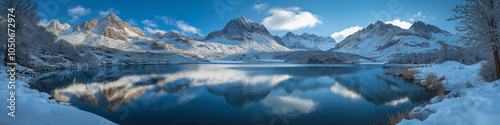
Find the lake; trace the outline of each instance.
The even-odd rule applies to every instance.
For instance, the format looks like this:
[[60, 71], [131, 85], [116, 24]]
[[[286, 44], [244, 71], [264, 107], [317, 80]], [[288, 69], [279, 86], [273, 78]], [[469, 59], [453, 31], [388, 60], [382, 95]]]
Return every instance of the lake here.
[[137, 65], [102, 67], [86, 69], [53, 71], [38, 74], [31, 87], [40, 91], [49, 93], [57, 101], [70, 103], [78, 108], [98, 115], [119, 124], [260, 124], [264, 125], [297, 124], [385, 124], [389, 121], [387, 115], [400, 111], [407, 110], [430, 99], [435, 96], [422, 87], [402, 78], [385, 73], [386, 69], [381, 65], [316, 64], [279, 64], [189, 64], [167, 65]]

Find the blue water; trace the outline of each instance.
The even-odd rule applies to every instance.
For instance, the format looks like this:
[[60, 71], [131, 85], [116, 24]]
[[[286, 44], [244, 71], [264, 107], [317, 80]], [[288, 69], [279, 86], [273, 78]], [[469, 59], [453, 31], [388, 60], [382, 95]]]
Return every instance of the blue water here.
[[139, 65], [102, 67], [87, 69], [55, 71], [39, 74], [36, 81], [31, 84], [32, 88], [51, 94], [56, 101], [63, 102], [68, 102], [82, 110], [91, 112], [119, 124], [263, 124], [292, 124], [386, 124], [388, 120], [387, 115], [398, 111], [407, 110], [430, 99], [433, 95], [422, 87], [398, 77], [385, 74], [385, 69], [380, 65], [325, 65], [303, 64], [183, 64], [179, 65]]

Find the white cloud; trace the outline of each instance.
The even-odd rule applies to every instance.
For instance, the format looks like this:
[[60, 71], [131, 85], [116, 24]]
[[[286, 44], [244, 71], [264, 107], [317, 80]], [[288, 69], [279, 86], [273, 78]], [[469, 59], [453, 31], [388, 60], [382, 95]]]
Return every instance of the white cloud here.
[[[427, 16], [423, 14], [421, 13], [423, 12], [419, 12], [416, 14], [412, 14], [412, 15], [409, 13], [408, 12], [406, 18], [407, 16], [408, 20], [412, 22], [417, 21], [425, 21], [427, 18]], [[430, 17], [430, 19], [434, 20], [434, 17]]]
[[127, 23], [128, 23], [132, 26], [137, 26], [137, 22], [133, 19], [129, 19], [128, 21], [127, 19]]
[[303, 28], [316, 26], [318, 24], [322, 24], [322, 21], [315, 15], [309, 12], [305, 11], [301, 11], [301, 9], [297, 7], [292, 7], [294, 8], [275, 8], [268, 11], [271, 15], [263, 19], [262, 24], [271, 30], [286, 30], [291, 31]]
[[173, 25], [178, 27], [182, 32], [180, 32], [176, 30], [172, 30], [172, 32], [175, 32], [183, 34], [186, 33], [200, 34], [201, 30], [195, 27], [190, 25], [186, 22], [182, 20], [177, 20], [173, 18], [165, 16], [156, 16], [156, 19], [160, 19], [161, 20], [167, 25]]
[[333, 33], [331, 36], [333, 38], [338, 42], [342, 41], [344, 39], [348, 36], [351, 35], [360, 30], [363, 29], [362, 27], [358, 26], [353, 26], [355, 27], [351, 27], [343, 30], [342, 31]]
[[156, 18], [164, 21], [166, 23], [164, 24], [170, 25], [174, 25], [176, 21], [175, 20], [175, 19], [169, 17], [163, 16], [156, 16]]
[[77, 6], [73, 8], [71, 8], [67, 10], [69, 15], [72, 16], [84, 16], [88, 14], [90, 14], [91, 10], [87, 8], [85, 8], [80, 5]]
[[158, 32], [160, 32], [162, 34], [166, 33], [168, 31], [157, 29], [152, 29], [149, 27], [145, 27], [144, 29], [149, 33], [154, 34]]
[[69, 21], [70, 22], [75, 22], [79, 20], [81, 18], [77, 16], [73, 16]]
[[60, 21], [57, 19], [53, 19], [49, 20], [45, 19], [41, 19], [43, 20], [40, 20], [39, 25], [45, 26], [46, 27], [53, 21]]
[[179, 31], [172, 29], [171, 32], [180, 33]]
[[262, 3], [264, 4], [254, 4], [254, 6], [252, 8], [260, 12], [266, 10], [268, 8], [268, 4], [266, 3]]
[[398, 19], [391, 21], [384, 22], [387, 24], [390, 24], [401, 27], [401, 28], [405, 29], [409, 29], [411, 27], [412, 23], [404, 21], [402, 21]]
[[338, 83], [335, 83], [330, 89], [333, 93], [338, 94], [345, 98], [349, 98], [353, 100], [356, 100], [361, 98], [362, 96], [356, 92], [348, 89], [348, 88], [345, 87]]
[[110, 8], [105, 11], [100, 10], [99, 13], [100, 17], [103, 17], [109, 14], [110, 13], [119, 14], [120, 12], [120, 11], [114, 8]]
[[193, 34], [201, 32], [199, 31], [201, 30], [196, 28], [192, 26], [191, 26], [184, 22], [185, 21], [179, 20], [181, 21], [177, 21], [176, 24], [178, 28], [179, 28], [184, 32], [189, 32], [193, 33]]
[[79, 20], [80, 18], [80, 16], [84, 16], [90, 14], [91, 12], [91, 10], [87, 8], [85, 8], [80, 5], [79, 4], [78, 6], [71, 8], [66, 11], [68, 11], [68, 15], [71, 16], [71, 20], [70, 18], [69, 22], [74, 22]]
[[141, 23], [142, 23], [149, 27], [158, 27], [158, 26], [155, 21], [153, 21], [146, 19], [147, 20], [142, 20]]

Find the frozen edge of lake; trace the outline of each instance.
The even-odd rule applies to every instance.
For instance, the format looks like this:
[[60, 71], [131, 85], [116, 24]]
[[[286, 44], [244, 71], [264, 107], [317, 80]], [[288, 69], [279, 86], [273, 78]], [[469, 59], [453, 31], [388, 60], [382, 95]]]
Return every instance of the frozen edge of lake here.
[[[444, 99], [440, 102], [438, 97], [434, 97], [431, 101], [432, 104], [424, 106], [415, 107], [411, 113], [422, 115], [427, 118], [425, 120], [421, 121], [417, 119], [408, 120], [404, 119], [398, 124], [405, 125], [438, 124], [496, 124], [500, 115], [500, 95], [500, 88], [498, 85], [499, 80], [492, 82], [480, 82], [478, 74], [482, 62], [471, 65], [465, 65], [455, 61], [447, 61], [441, 64], [436, 64], [426, 67], [413, 68], [413, 70], [417, 70], [422, 71], [415, 77], [422, 80], [427, 73], [435, 73], [440, 76], [445, 76], [446, 78], [443, 82], [445, 89], [453, 91], [450, 94], [446, 95]], [[454, 97], [451, 95], [458, 90], [462, 90], [460, 97]], [[465, 84], [466, 81], [470, 81], [474, 87], [467, 88]], [[454, 89], [454, 87], [458, 87], [461, 89]]]
[[[0, 117], [0, 124], [5, 125], [30, 125], [39, 124], [62, 125], [86, 125], [90, 124], [99, 125], [114, 125], [116, 124], [102, 117], [86, 111], [81, 110], [66, 103], [58, 103], [54, 100], [48, 99], [52, 96], [44, 92], [40, 92], [37, 90], [29, 88], [28, 82], [32, 80], [32, 77], [16, 72], [17, 77], [15, 85], [15, 118], [6, 114], [11, 110], [5, 107], [9, 105], [10, 101], [7, 101], [8, 96], [7, 95], [0, 97], [0, 105], [2, 105]], [[2, 81], [0, 89], [0, 93], [10, 93], [8, 86], [8, 74], [3, 70], [0, 74], [0, 80]], [[32, 71], [31, 69], [27, 69], [21, 66], [17, 66], [17, 71], [25, 70], [28, 71]], [[9, 67], [2, 65], [0, 69], [8, 69]]]

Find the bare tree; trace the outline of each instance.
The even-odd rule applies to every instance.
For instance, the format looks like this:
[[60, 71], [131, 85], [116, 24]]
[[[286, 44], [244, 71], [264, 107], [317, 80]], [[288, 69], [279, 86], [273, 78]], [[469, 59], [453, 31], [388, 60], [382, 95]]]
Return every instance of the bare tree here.
[[463, 5], [457, 5], [453, 11], [457, 14], [453, 17], [448, 19], [448, 21], [455, 20], [459, 20], [456, 30], [467, 35], [466, 40], [480, 42], [481, 44], [485, 44], [492, 47], [495, 64], [496, 74], [496, 78], [500, 80], [500, 62], [498, 53], [500, 36], [500, 28], [497, 26], [500, 25], [500, 0], [465, 0], [468, 2]]
[[[0, 12], [1, 16], [6, 16], [7, 10], [9, 8], [15, 8], [15, 15], [17, 16], [32, 17], [30, 18], [36, 17], [36, 19], [29, 20], [31, 21], [35, 21], [33, 20], [39, 21], [38, 18], [36, 11], [38, 7], [38, 5], [30, 0], [0, 0]], [[33, 23], [37, 23], [39, 22], [35, 22]]]

